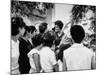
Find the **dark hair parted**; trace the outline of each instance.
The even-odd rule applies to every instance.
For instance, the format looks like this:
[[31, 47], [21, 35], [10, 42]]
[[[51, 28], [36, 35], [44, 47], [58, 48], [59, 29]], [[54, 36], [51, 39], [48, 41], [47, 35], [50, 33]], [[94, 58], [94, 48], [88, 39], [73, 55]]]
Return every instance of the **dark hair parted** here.
[[39, 29], [40, 33], [44, 33], [47, 28], [47, 26], [48, 24], [44, 22], [40, 24]]
[[78, 25], [73, 25], [70, 30], [72, 38], [73, 39], [75, 43], [81, 43], [85, 36], [85, 32], [82, 26]]
[[48, 46], [51, 47], [52, 46], [55, 39], [56, 38], [53, 32], [54, 31], [50, 31], [46, 32], [43, 36], [43, 42], [44, 46]]
[[12, 17], [11, 20], [11, 34], [12, 36], [16, 36], [19, 32], [19, 28], [21, 28], [25, 27], [25, 24], [22, 18], [20, 17]]
[[60, 29], [64, 28], [63, 27], [63, 22], [59, 20], [58, 19], [55, 23], [55, 25], [59, 26]]

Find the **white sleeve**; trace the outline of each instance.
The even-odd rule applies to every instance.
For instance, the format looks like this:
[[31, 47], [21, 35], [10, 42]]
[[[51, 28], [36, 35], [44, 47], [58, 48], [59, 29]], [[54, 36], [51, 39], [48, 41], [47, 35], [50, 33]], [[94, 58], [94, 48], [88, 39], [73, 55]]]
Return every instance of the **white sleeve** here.
[[39, 52], [35, 49], [33, 49], [28, 53], [28, 57], [33, 57], [31, 56], [35, 53], [37, 53]]
[[52, 51], [50, 54], [50, 61], [52, 65], [58, 64], [57, 63], [55, 53]]

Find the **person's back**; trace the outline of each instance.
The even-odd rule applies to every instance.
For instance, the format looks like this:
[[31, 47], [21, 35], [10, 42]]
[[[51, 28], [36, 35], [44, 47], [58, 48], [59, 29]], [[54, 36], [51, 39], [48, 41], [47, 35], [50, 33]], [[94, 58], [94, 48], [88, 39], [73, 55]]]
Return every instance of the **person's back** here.
[[68, 49], [64, 51], [64, 55], [63, 62], [64, 60], [63, 65], [63, 67], [64, 71], [69, 70], [79, 70], [94, 69], [95, 67], [95, 58], [94, 60], [95, 57], [93, 52], [91, 52], [93, 51], [89, 49], [84, 46], [83, 46], [82, 42], [85, 36], [85, 32], [83, 28], [79, 25], [75, 25], [71, 27], [71, 34], [74, 44]]
[[40, 52], [40, 60], [42, 68], [44, 72], [53, 72], [53, 65], [55, 65], [57, 63], [56, 60], [54, 52], [48, 47], [43, 47]]
[[92, 50], [91, 50], [87, 48], [81, 44], [75, 44], [73, 45], [68, 49], [64, 51], [64, 56], [66, 60], [67, 58], [66, 64], [67, 62], [67, 70], [82, 70], [91, 69], [91, 61], [93, 60], [91, 60], [93, 56], [93, 54]]

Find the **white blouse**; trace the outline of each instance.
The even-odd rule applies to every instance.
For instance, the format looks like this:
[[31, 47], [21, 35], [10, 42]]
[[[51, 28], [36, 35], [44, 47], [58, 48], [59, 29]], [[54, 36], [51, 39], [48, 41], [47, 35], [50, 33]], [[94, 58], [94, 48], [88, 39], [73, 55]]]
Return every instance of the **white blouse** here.
[[18, 67], [19, 67], [18, 63], [19, 55], [19, 41], [15, 42], [16, 41], [11, 40], [11, 69], [12, 73], [17, 71], [18, 73]]
[[34, 49], [31, 50], [28, 54], [29, 59], [31, 67], [30, 72], [31, 73], [35, 73], [36, 71], [36, 69], [34, 61], [32, 57], [32, 55], [36, 53], [39, 54], [39, 51], [38, 50], [34, 48]]

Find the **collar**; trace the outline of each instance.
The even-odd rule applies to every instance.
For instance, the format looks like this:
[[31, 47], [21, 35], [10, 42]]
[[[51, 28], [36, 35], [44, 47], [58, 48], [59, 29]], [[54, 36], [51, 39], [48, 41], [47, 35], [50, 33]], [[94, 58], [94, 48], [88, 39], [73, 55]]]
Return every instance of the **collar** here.
[[71, 46], [74, 47], [83, 47], [83, 46], [82, 42], [81, 44], [75, 43]]

